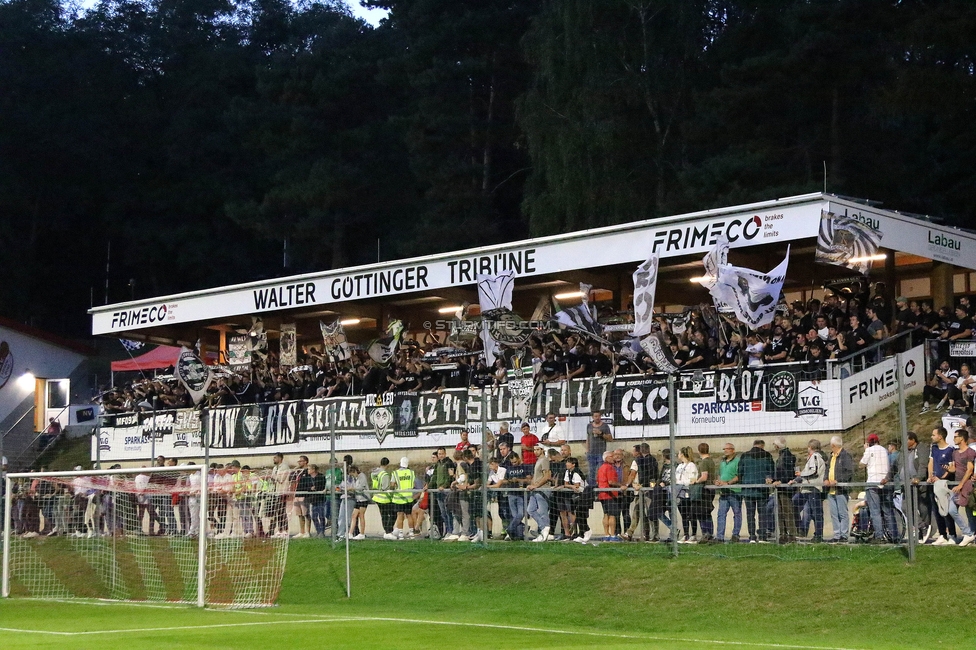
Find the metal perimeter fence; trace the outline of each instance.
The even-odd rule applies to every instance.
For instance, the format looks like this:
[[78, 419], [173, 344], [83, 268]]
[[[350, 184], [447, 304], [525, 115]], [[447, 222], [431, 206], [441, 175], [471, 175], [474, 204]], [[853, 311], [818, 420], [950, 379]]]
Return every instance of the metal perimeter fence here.
[[[357, 488], [348, 469], [333, 459], [325, 473], [331, 477], [323, 492], [264, 486], [247, 493], [216, 481], [210, 485], [210, 534], [217, 536], [255, 536], [330, 537], [334, 543], [372, 538], [391, 541], [464, 542], [487, 545], [515, 541], [542, 544], [562, 542], [587, 544], [648, 542], [665, 554], [733, 552], [740, 545], [762, 544], [767, 552], [783, 557], [810, 555], [798, 549], [848, 548], [861, 544], [886, 552], [897, 550], [913, 562], [917, 544], [937, 539], [940, 545], [972, 542], [973, 508], [955, 503], [946, 480], [931, 484], [914, 478], [906, 461], [885, 484], [847, 481], [826, 487], [813, 483], [777, 482], [771, 473], [757, 478], [760, 482], [731, 485], [683, 484], [662, 464], [658, 475], [644, 478], [646, 485], [601, 488], [592, 467], [584, 482], [557, 485], [488, 487], [489, 458], [486, 446], [481, 446], [481, 476], [478, 482], [431, 489], [420, 475], [412, 487], [383, 490]], [[903, 365], [900, 353], [893, 372], [899, 397], [897, 435], [903, 455], [909, 444], [902, 379]], [[150, 510], [139, 524], [137, 534], [183, 535], [177, 515], [168, 527], [155, 522]], [[12, 500], [14, 534], [40, 533], [23, 529], [23, 508], [31, 506], [29, 488], [21, 488]], [[679, 445], [672, 416], [667, 448], [670, 459], [679, 459]], [[675, 377], [668, 377], [669, 411], [675, 414]], [[62, 499], [69, 509], [71, 499]], [[41, 506], [41, 518], [48, 516]], [[84, 534], [100, 534], [89, 529]]]

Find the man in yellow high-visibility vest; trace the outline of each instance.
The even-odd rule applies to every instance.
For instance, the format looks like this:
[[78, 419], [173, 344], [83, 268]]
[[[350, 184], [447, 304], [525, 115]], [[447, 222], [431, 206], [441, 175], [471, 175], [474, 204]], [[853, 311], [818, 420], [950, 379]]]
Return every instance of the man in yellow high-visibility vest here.
[[[392, 496], [392, 500], [396, 517], [393, 533], [397, 539], [404, 539], [404, 523], [412, 510], [414, 499], [414, 489], [416, 481], [416, 474], [409, 466], [409, 461], [408, 457], [401, 457], [400, 466], [393, 474], [393, 480], [396, 490]], [[408, 536], [413, 537], [412, 530]]]
[[394, 513], [390, 489], [392, 481], [392, 476], [389, 470], [389, 458], [383, 457], [380, 461], [380, 467], [374, 469], [370, 474], [371, 500], [378, 506], [384, 531], [384, 539], [392, 540], [397, 539], [393, 533]]

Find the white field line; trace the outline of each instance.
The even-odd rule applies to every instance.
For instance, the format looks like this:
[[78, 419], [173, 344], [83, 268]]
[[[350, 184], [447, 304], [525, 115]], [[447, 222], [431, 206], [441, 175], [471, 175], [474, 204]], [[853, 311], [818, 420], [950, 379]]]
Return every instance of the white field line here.
[[[623, 639], [680, 643], [696, 643], [737, 647], [757, 647], [790, 650], [854, 650], [838, 646], [820, 646], [762, 642], [751, 642], [681, 637], [673, 637], [590, 631], [568, 630], [485, 623], [460, 622], [388, 617], [339, 617], [331, 618], [319, 617], [290, 621], [299, 624], [328, 624], [344, 622], [385, 622], [483, 628], [530, 632]], [[20, 633], [65, 636], [86, 636], [104, 634], [143, 633], [261, 626], [281, 624], [281, 620], [216, 624], [86, 631], [76, 632], [66, 632], [5, 628], [0, 630]]]

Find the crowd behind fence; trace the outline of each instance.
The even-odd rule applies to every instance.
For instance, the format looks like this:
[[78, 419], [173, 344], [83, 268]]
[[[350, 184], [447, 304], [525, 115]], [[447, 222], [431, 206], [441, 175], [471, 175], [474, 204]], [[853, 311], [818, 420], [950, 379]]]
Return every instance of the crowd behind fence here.
[[[540, 447], [518, 454], [503, 447], [488, 459], [487, 469], [472, 448], [434, 450], [430, 463], [415, 471], [407, 458], [367, 470], [359, 468], [347, 454], [339, 464], [321, 469], [301, 456], [293, 469], [277, 454], [270, 468], [253, 469], [236, 461], [212, 465], [208, 477], [208, 533], [216, 537], [316, 537], [399, 540], [412, 539], [483, 542], [489, 540], [607, 542], [640, 541], [676, 544], [821, 542], [903, 544], [912, 534], [918, 543], [969, 546], [974, 540], [973, 462], [976, 450], [966, 427], [949, 434], [937, 427], [928, 440], [911, 432], [907, 451], [894, 438], [884, 447], [875, 433], [868, 436], [863, 456], [856, 460], [835, 435], [828, 450], [812, 439], [802, 462], [779, 437], [773, 441], [775, 458], [760, 439], [742, 453], [729, 443], [714, 457], [707, 444], [679, 449], [674, 463], [667, 448], [653, 455], [647, 443], [635, 445], [629, 465], [622, 450], [606, 451], [599, 467], [583, 466], [570, 450]], [[179, 479], [141, 473], [130, 485], [95, 479], [20, 478], [11, 482], [11, 533], [27, 538], [43, 536], [197, 536], [202, 526], [195, 518], [201, 488], [199, 474], [184, 472]], [[867, 481], [853, 480], [856, 466], [864, 467]], [[178, 470], [175, 459], [160, 463]]]

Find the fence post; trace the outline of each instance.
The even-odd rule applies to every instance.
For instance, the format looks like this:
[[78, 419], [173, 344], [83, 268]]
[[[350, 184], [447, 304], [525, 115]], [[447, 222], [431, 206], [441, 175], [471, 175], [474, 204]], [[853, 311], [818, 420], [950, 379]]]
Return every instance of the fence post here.
[[[916, 554], [917, 528], [915, 516], [915, 492], [912, 488], [907, 459], [908, 450], [907, 446], [908, 440], [907, 418], [903, 380], [904, 367], [902, 353], [895, 354], [896, 361], [895, 380], [898, 392], [899, 416], [901, 447], [901, 478], [903, 493], [903, 506], [905, 510], [906, 524], [905, 537], [907, 545], [909, 563], [914, 563]], [[922, 373], [921, 381], [924, 381], [924, 368], [915, 370]], [[897, 533], [897, 519], [894, 527]], [[894, 507], [892, 513], [894, 517]]]
[[668, 374], [668, 381], [669, 427], [670, 471], [669, 485], [665, 488], [670, 491], [671, 524], [670, 529], [671, 553], [673, 557], [678, 557], [678, 536], [676, 530], [678, 519], [677, 494], [674, 488], [675, 470], [675, 465], [677, 461], [676, 436], [676, 409], [675, 374]]
[[481, 478], [482, 510], [481, 514], [482, 522], [482, 546], [487, 548], [490, 531], [490, 520], [489, 515], [490, 505], [488, 499], [487, 479], [489, 470], [486, 444], [487, 436], [487, 389], [483, 387], [481, 391], [481, 429], [482, 431], [480, 449], [481, 461]]
[[335, 482], [337, 467], [335, 451], [336, 419], [337, 414], [336, 409], [336, 404], [332, 403], [329, 407], [330, 447], [330, 466], [329, 479], [327, 483], [331, 482], [330, 495], [331, 534], [332, 542], [332, 547], [334, 550], [338, 535], [339, 509], [337, 499], [337, 491], [338, 487]]

